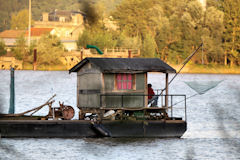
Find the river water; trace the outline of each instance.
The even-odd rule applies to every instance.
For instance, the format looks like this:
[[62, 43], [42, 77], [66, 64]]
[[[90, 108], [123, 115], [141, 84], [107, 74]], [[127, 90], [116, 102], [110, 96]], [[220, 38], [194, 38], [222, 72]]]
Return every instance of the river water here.
[[[145, 139], [134, 139], [126, 138], [122, 139], [116, 138], [93, 138], [71, 139], [10, 139], [4, 138], [0, 139], [0, 159], [27, 159], [31, 160], [48, 159], [60, 159], [73, 160], [77, 159], [86, 160], [93, 160], [97, 159], [101, 160], [108, 159], [126, 160], [161, 159], [240, 159], [240, 75], [222, 75], [200, 74], [180, 74], [172, 83], [169, 89], [170, 94], [186, 94], [188, 97], [197, 93], [184, 83], [186, 81], [197, 81], [201, 82], [212, 81], [222, 81], [218, 86], [201, 95], [195, 96], [187, 100], [187, 115], [188, 129], [181, 139], [157, 139], [153, 138]], [[68, 104], [75, 107], [76, 112], [76, 74], [73, 73], [69, 75], [67, 71], [15, 71], [16, 114], [38, 106], [42, 104], [55, 93], [57, 94], [56, 101], [54, 106], [57, 106], [58, 101], [64, 101], [64, 104]], [[9, 71], [0, 70], [0, 112], [7, 113], [9, 104], [9, 95], [10, 75]], [[148, 76], [148, 82], [153, 84], [153, 88], [164, 88], [164, 74], [150, 73]], [[178, 116], [184, 113], [181, 108], [182, 104], [175, 105], [179, 109], [174, 110], [174, 114]], [[37, 114], [41, 115], [46, 115], [48, 111], [47, 106]], [[78, 119], [77, 115], [73, 118]]]

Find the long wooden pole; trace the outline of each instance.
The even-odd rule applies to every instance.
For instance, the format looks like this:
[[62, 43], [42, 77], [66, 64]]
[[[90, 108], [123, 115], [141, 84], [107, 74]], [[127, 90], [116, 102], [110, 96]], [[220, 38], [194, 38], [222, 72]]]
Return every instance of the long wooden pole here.
[[[171, 83], [181, 71], [189, 61], [197, 52], [199, 49], [203, 44], [202, 42], [197, 49], [189, 56], [184, 60], [183, 65], [180, 69], [169, 82], [168, 85], [172, 84]], [[161, 95], [166, 89], [165, 87], [161, 92]]]
[[37, 49], [34, 49], [34, 53], [33, 64], [33, 69], [34, 71], [37, 70]]
[[30, 49], [31, 35], [31, 0], [29, 0], [29, 18], [28, 31], [28, 46]]
[[54, 102], [54, 99], [53, 101], [49, 101], [52, 100], [56, 95], [55, 93], [51, 98], [47, 99], [49, 100], [47, 101], [42, 105], [40, 105], [40, 106], [27, 111], [21, 113], [15, 114], [6, 114], [2, 115], [4, 114], [0, 115], [0, 116], [4, 117], [8, 117], [15, 116], [13, 117], [23, 116], [23, 115], [32, 111], [37, 111], [41, 109], [43, 107]]
[[[165, 106], [166, 110], [165, 110], [167, 113], [168, 109], [168, 84], [169, 86], [168, 79], [168, 73], [166, 73], [166, 81], [165, 94]], [[166, 114], [167, 116], [166, 112], [164, 117], [166, 118]]]

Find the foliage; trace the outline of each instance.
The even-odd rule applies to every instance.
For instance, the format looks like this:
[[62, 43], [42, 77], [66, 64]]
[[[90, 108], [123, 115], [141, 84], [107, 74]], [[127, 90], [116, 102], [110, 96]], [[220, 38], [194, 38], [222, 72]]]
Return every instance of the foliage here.
[[127, 36], [125, 32], [124, 31], [120, 33], [116, 33], [118, 34], [116, 35], [115, 36], [117, 40], [117, 47], [124, 48], [136, 49], [140, 49], [141, 47], [141, 39], [138, 37], [131, 37]]
[[6, 54], [7, 54], [7, 52], [5, 48], [6, 47], [4, 41], [0, 39], [0, 56], [2, 56]]
[[222, 35], [224, 27], [223, 24], [223, 17], [224, 15], [222, 11], [218, 10], [214, 7], [208, 7], [206, 11], [205, 26], [202, 37], [202, 39], [205, 45], [205, 50], [208, 61], [214, 62], [214, 63], [218, 62], [219, 63], [223, 62], [223, 56], [222, 39]]
[[[112, 15], [114, 19], [118, 22], [119, 26], [121, 29], [126, 31], [129, 36], [142, 36], [148, 31], [146, 30], [151, 31], [152, 28], [156, 26], [156, 22], [160, 23], [158, 22], [159, 18], [161, 18], [160, 11], [156, 8], [162, 8], [156, 4], [154, 4], [153, 0], [123, 0], [121, 4], [117, 6], [115, 11], [114, 11]], [[151, 14], [156, 14], [154, 15]]]
[[[203, 42], [204, 46], [200, 53], [193, 57], [192, 62], [199, 64], [210, 64], [214, 63], [221, 64], [240, 65], [240, 0], [206, 0], [206, 8], [203, 8], [198, 0], [116, 0], [63, 0], [59, 1], [51, 0], [32, 0], [32, 15], [34, 20], [39, 20], [41, 16], [42, 12], [50, 12], [55, 9], [64, 10], [80, 10], [86, 12], [87, 18], [86, 30], [79, 37], [77, 44], [79, 48], [84, 47], [88, 44], [96, 45], [102, 49], [107, 48], [119, 47], [141, 49], [142, 56], [147, 57], [158, 57], [166, 61], [173, 63], [180, 63]], [[0, 31], [10, 28], [10, 19], [16, 18], [13, 15], [24, 9], [28, 9], [28, 0], [0, 0]], [[117, 31], [112, 31], [105, 28], [104, 19], [109, 18], [111, 15], [118, 26]]]
[[16, 13], [23, 9], [25, 9], [27, 8], [28, 0], [20, 0], [22, 1], [16, 0], [0, 0], [0, 31], [2, 31], [10, 28], [11, 17], [13, 13]]
[[87, 44], [94, 45], [101, 49], [108, 48], [114, 48], [116, 46], [117, 42], [118, 41], [114, 39], [114, 37], [113, 33], [106, 30], [102, 30], [97, 28], [93, 29], [87, 29], [80, 35], [78, 41], [77, 39], [77, 44], [78, 48], [86, 47]]
[[[123, 0], [116, 8], [116, 9], [112, 14], [120, 29], [126, 31], [129, 37], [138, 36], [141, 38], [143, 55], [147, 55], [146, 48], [154, 50], [155, 54], [149, 54], [153, 57], [156, 56], [166, 61], [174, 63], [181, 63], [190, 53], [196, 49], [201, 42], [205, 43], [203, 51], [205, 63], [223, 63], [223, 56], [222, 35], [224, 26], [223, 25], [223, 17], [224, 13], [220, 10], [219, 2], [211, 0], [207, 1], [207, 7], [204, 9], [198, 0], [181, 0], [177, 1], [173, 0], [166, 1], [162, 0]], [[194, 60], [195, 63], [201, 63], [200, 56], [197, 56]]]
[[147, 34], [144, 36], [143, 45], [141, 49], [141, 53], [143, 57], [154, 57], [155, 55], [155, 44], [154, 46], [155, 41], [151, 34]]
[[18, 38], [17, 39], [15, 45], [16, 46], [13, 50], [14, 55], [16, 59], [21, 60], [25, 59], [28, 55], [26, 41], [23, 35]]
[[40, 64], [48, 65], [51, 64], [60, 64], [60, 58], [63, 54], [64, 52], [64, 48], [59, 38], [55, 36], [51, 35], [44, 35], [39, 39], [37, 47], [37, 63]]
[[[17, 13], [18, 14], [13, 14], [11, 18], [11, 29], [22, 30], [26, 30], [28, 28], [29, 14], [28, 10], [26, 9], [24, 10], [22, 10]], [[33, 23], [33, 20], [31, 20], [31, 23]]]
[[240, 4], [240, 0], [236, 0], [232, 1], [228, 0], [224, 0], [222, 6], [223, 6], [224, 16], [224, 28], [225, 26], [223, 39], [224, 43], [224, 48], [226, 55], [231, 62], [231, 66], [232, 66], [236, 63], [240, 64], [240, 21], [240, 7], [239, 9]]

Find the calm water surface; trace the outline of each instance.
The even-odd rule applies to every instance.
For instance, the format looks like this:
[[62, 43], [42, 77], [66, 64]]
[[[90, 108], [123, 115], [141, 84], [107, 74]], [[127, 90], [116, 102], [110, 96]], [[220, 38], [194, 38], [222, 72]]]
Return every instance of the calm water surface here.
[[[218, 86], [208, 91], [207, 93], [190, 98], [187, 102], [187, 115], [188, 129], [181, 139], [113, 139], [109, 138], [95, 139], [91, 138], [73, 139], [0, 139], [0, 159], [28, 159], [32, 160], [47, 159], [84, 159], [89, 160], [100, 159], [115, 159], [124, 160], [128, 159], [132, 160], [139, 159], [174, 159], [240, 159], [240, 75], [222, 75], [200, 74], [184, 74], [177, 77], [170, 86], [170, 94], [186, 94], [188, 97], [197, 93], [187, 86], [183, 81], [218, 81], [223, 80]], [[15, 71], [15, 78], [16, 106], [16, 114], [38, 106], [42, 104], [55, 93], [57, 94], [55, 105], [56, 107], [59, 100], [74, 107], [77, 112], [76, 106], [76, 74], [70, 74], [66, 71]], [[0, 111], [7, 114], [9, 103], [9, 91], [10, 75], [9, 71], [4, 71], [0, 70]], [[148, 76], [148, 81], [153, 84], [153, 88], [164, 88], [164, 74], [149, 73]], [[182, 105], [181, 103], [175, 106], [174, 115], [179, 116], [183, 115]], [[38, 113], [40, 115], [45, 115], [49, 112], [47, 107]], [[73, 118], [78, 119], [77, 115]], [[176, 102], [181, 99], [175, 99]]]

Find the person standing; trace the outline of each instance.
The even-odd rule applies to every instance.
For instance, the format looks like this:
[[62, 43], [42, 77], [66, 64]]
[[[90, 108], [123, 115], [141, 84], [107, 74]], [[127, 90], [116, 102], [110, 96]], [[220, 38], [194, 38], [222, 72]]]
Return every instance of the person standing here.
[[156, 96], [152, 88], [152, 85], [150, 84], [148, 84], [148, 104], [151, 104], [151, 107], [157, 106], [158, 98], [157, 94]]

